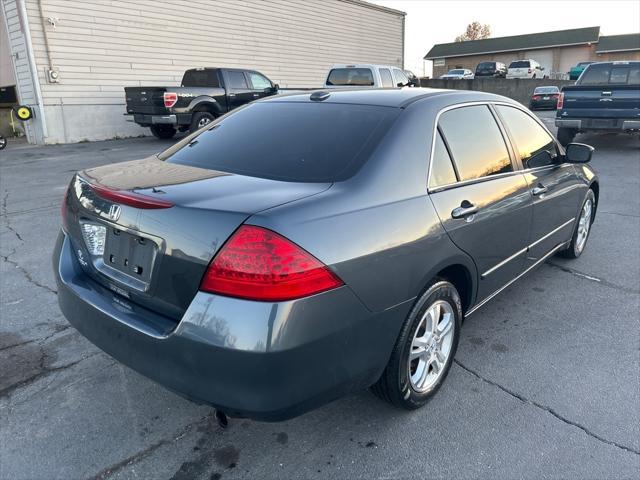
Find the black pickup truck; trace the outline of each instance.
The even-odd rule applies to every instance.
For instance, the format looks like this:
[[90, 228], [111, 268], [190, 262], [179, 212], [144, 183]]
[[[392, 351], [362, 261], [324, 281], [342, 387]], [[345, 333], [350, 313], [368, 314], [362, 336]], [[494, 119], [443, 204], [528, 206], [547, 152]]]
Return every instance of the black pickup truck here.
[[127, 115], [133, 115], [133, 121], [143, 127], [149, 127], [156, 138], [168, 139], [173, 137], [177, 131], [194, 131], [205, 126], [217, 117], [235, 108], [257, 99], [276, 94], [279, 87], [261, 73], [253, 70], [226, 68], [198, 68], [188, 70], [184, 73], [180, 87], [125, 87], [126, 105]]
[[582, 132], [599, 132], [640, 133], [640, 61], [631, 61], [627, 62], [602, 62], [588, 65], [574, 85], [563, 87], [558, 102], [555, 124], [558, 128], [557, 138], [564, 145], [571, 143], [575, 135]]

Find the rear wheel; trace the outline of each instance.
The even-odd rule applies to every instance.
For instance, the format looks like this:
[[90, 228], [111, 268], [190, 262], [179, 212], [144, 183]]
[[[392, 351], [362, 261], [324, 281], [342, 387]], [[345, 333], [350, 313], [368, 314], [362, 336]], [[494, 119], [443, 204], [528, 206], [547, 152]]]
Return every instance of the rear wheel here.
[[151, 125], [150, 129], [152, 133], [156, 138], [163, 139], [169, 139], [173, 138], [176, 133], [176, 129], [173, 126], [164, 124], [160, 124], [156, 125]]
[[406, 409], [416, 409], [427, 403], [441, 386], [451, 367], [457, 348], [462, 317], [462, 308], [459, 294], [452, 284], [443, 280], [436, 280], [420, 298], [410, 313], [401, 331], [388, 363], [381, 377], [371, 388], [374, 394], [396, 406]]
[[559, 142], [565, 147], [572, 142], [577, 132], [575, 129], [559, 127], [557, 133], [557, 137]]
[[0, 150], [4, 149], [5, 148], [7, 144], [7, 140], [2, 136], [0, 134]]
[[582, 206], [578, 219], [576, 223], [570, 245], [566, 250], [559, 252], [560, 255], [566, 258], [574, 259], [579, 257], [584, 250], [591, 230], [591, 226], [594, 218], [596, 203], [594, 191], [590, 189], [587, 194]]
[[190, 128], [190, 132], [192, 133], [204, 127], [210, 123], [215, 120], [215, 116], [208, 112], [197, 112], [193, 115]]

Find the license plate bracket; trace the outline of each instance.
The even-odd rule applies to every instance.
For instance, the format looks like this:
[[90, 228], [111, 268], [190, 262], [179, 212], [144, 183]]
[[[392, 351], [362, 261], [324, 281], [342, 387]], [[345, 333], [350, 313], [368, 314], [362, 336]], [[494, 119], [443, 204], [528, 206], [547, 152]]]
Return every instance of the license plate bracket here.
[[107, 231], [107, 235], [103, 259], [104, 265], [128, 276], [147, 285], [149, 284], [151, 278], [151, 274], [157, 248], [154, 242], [150, 239], [123, 231], [116, 228], [110, 227]]

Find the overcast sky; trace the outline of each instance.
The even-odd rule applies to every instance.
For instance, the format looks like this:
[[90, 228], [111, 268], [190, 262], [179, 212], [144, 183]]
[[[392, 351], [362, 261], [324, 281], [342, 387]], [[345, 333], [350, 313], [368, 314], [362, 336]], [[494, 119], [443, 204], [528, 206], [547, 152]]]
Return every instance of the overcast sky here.
[[431, 69], [430, 62], [423, 62], [422, 58], [434, 44], [452, 42], [456, 36], [463, 33], [467, 25], [475, 20], [491, 26], [493, 37], [505, 36], [584, 27], [601, 26], [601, 34], [608, 35], [640, 32], [640, 0], [540, 0], [536, 1], [522, 0], [468, 0], [464, 1], [422, 0], [368, 0], [375, 3], [406, 12], [405, 67], [419, 75], [423, 75], [423, 63], [425, 63], [426, 74], [430, 74]]

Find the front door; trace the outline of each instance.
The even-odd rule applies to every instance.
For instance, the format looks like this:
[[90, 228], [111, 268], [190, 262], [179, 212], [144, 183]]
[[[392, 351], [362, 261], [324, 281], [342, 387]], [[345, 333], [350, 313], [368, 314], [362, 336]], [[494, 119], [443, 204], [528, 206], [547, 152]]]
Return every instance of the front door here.
[[522, 110], [512, 106], [496, 105], [496, 110], [503, 120], [524, 168], [524, 175], [533, 198], [533, 221], [531, 231], [531, 240], [525, 266], [530, 266], [559, 245], [571, 238], [576, 215], [587, 187], [577, 176], [574, 165], [562, 162], [559, 148], [551, 135], [534, 117]]
[[252, 92], [252, 99], [255, 100], [269, 96], [275, 94], [276, 92], [273, 85], [270, 80], [261, 74], [257, 72], [253, 71], [248, 71], [247, 76], [249, 77], [250, 85]]
[[[474, 259], [479, 276], [477, 301], [481, 301], [516, 277], [523, 271], [532, 218], [532, 205], [531, 194], [525, 178], [513, 163], [504, 137], [493, 114], [487, 105], [473, 105], [448, 110], [441, 115], [439, 121], [439, 131], [430, 168], [429, 186], [430, 196], [445, 229], [453, 242]], [[453, 172], [447, 173], [448, 163], [452, 165]]]

